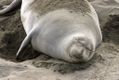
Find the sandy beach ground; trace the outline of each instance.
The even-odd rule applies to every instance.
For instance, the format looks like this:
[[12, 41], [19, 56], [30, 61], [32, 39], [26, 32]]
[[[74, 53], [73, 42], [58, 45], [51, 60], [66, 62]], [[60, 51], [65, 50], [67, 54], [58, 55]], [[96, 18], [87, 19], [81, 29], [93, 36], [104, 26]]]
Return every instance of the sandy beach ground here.
[[[26, 34], [25, 33], [23, 29], [22, 24], [20, 20], [19, 10], [13, 15], [5, 17], [0, 17], [0, 80], [119, 80], [119, 0], [89, 0], [97, 12], [99, 17], [101, 27], [103, 35], [103, 41], [101, 45], [98, 49], [96, 53], [97, 53], [92, 60], [87, 63], [73, 64], [52, 58], [43, 54], [38, 55], [39, 53], [33, 50], [30, 44], [28, 48], [25, 52], [26, 53], [31, 55], [24, 58], [25, 61], [21, 62], [17, 62], [15, 59], [15, 55], [20, 45]], [[13, 0], [0, 0], [0, 7], [6, 4], [8, 4]]]

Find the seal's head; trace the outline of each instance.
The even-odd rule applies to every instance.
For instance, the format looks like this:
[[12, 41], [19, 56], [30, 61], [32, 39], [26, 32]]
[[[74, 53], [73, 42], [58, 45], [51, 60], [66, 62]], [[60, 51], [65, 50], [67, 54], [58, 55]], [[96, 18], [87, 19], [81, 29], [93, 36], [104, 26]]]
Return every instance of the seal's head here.
[[[68, 56], [68, 58], [64, 58], [68, 60], [66, 61], [73, 62], [86, 62], [90, 60], [93, 56], [95, 53], [95, 47], [94, 43], [91, 43], [93, 42], [89, 39], [87, 38], [89, 37], [83, 36], [78, 36], [76, 35], [74, 36], [75, 35], [71, 36], [63, 41], [63, 43], [64, 43], [66, 44], [62, 44], [60, 45], [65, 46], [65, 51], [64, 49], [65, 52]], [[65, 41], [66, 40], [68, 41]]]
[[73, 41], [69, 47], [68, 52], [68, 53], [70, 57], [77, 61], [81, 62], [85, 62], [91, 59], [94, 53], [94, 51], [90, 48], [92, 47], [91, 43], [82, 43], [79, 38], [79, 41], [77, 38], [74, 42]]

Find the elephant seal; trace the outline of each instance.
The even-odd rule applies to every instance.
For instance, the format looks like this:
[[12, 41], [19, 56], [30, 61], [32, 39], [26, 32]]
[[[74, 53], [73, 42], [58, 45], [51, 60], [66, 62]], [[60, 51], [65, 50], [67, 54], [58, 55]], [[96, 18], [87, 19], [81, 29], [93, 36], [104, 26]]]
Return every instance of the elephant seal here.
[[21, 18], [25, 31], [27, 35], [23, 41], [16, 55], [18, 60], [19, 59], [28, 54], [23, 54], [22, 52], [28, 44], [30, 41], [34, 49], [40, 52], [42, 52], [46, 54], [55, 58], [61, 59], [66, 61], [75, 63], [82, 62], [86, 62], [90, 60], [94, 55], [97, 48], [101, 43], [102, 39], [102, 36], [100, 27], [97, 14], [95, 10], [87, 0], [42, 0], [22, 0], [21, 11]]

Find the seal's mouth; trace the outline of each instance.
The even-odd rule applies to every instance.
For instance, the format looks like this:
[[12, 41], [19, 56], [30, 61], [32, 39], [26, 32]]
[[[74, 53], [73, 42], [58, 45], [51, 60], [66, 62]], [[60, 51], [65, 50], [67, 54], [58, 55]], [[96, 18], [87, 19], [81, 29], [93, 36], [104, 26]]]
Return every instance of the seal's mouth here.
[[95, 53], [96, 52], [92, 50], [91, 46], [92, 46], [90, 42], [88, 40], [88, 42], [84, 40], [76, 39], [72, 41], [68, 48], [68, 53], [70, 58], [71, 57], [72, 60], [78, 62], [86, 62], [90, 60], [93, 56]]

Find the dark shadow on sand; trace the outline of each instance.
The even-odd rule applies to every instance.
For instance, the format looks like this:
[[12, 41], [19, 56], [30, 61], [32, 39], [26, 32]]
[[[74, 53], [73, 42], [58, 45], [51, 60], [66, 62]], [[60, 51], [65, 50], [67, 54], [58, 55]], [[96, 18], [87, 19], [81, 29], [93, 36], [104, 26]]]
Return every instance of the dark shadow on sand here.
[[103, 29], [102, 28], [104, 42], [112, 42], [117, 45], [119, 45], [119, 15], [110, 15], [110, 19], [109, 20], [106, 24]]

